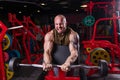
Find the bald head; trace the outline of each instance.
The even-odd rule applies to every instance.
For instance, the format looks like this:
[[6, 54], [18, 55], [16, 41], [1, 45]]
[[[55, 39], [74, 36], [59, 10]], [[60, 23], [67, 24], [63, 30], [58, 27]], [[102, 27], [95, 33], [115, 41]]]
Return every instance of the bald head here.
[[57, 32], [61, 34], [65, 32], [67, 27], [67, 23], [66, 18], [64, 15], [58, 15], [54, 18], [54, 22], [55, 28], [57, 31]]
[[67, 20], [66, 22], [66, 17], [65, 16], [60, 14], [61, 15], [57, 15], [54, 19], [54, 23], [57, 19], [60, 19], [64, 21], [66, 24]]

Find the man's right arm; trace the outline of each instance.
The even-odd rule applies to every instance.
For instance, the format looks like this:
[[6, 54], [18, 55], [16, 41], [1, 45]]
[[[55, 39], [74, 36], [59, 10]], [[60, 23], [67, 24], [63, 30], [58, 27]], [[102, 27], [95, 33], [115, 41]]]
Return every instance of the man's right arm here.
[[51, 63], [52, 59], [51, 54], [53, 46], [53, 36], [50, 32], [46, 34], [44, 40], [44, 48], [43, 61], [44, 61], [43, 64], [43, 70], [47, 70], [46, 71], [51, 67]]

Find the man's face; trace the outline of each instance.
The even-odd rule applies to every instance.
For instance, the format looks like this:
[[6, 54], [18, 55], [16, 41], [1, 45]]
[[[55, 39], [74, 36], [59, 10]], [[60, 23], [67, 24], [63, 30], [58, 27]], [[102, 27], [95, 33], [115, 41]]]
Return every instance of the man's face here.
[[59, 34], [61, 34], [65, 32], [66, 28], [66, 26], [67, 24], [65, 19], [60, 17], [56, 17], [54, 21], [55, 28]]

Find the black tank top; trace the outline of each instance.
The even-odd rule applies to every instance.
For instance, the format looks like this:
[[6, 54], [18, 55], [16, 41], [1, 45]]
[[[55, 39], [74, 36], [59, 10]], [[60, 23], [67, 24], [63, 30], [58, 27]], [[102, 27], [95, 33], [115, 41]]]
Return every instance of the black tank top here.
[[54, 43], [60, 45], [68, 45], [70, 41], [69, 40], [69, 36], [71, 31], [70, 28], [67, 28], [65, 32], [64, 31], [64, 35], [59, 34], [56, 29], [53, 29], [54, 39]]
[[70, 54], [69, 45], [68, 47], [70, 40], [69, 42], [70, 28], [67, 28], [66, 33], [65, 31], [64, 36], [59, 35], [55, 29], [53, 30], [54, 38], [54, 46], [52, 54], [52, 60], [53, 64], [58, 64], [59, 65], [63, 64], [66, 60], [67, 58]]

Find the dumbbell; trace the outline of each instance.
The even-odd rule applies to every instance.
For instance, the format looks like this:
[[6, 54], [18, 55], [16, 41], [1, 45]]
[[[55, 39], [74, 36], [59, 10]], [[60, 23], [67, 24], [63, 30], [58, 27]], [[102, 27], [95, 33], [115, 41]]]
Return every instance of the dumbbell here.
[[[97, 66], [89, 66], [81, 64], [77, 65], [71, 65], [70, 68], [79, 68], [92, 69], [98, 69], [99, 72], [101, 76], [107, 76], [108, 72], [108, 63], [104, 60], [100, 60], [99, 65]], [[19, 58], [13, 57], [15, 58], [10, 59], [9, 64], [9, 70], [13, 71], [14, 72], [18, 71], [20, 68], [21, 67], [26, 67], [24, 66], [28, 67], [32, 67], [43, 68], [43, 66], [39, 64], [21, 64], [21, 62], [20, 58]], [[53, 67], [62, 67], [59, 65], [53, 65]]]

